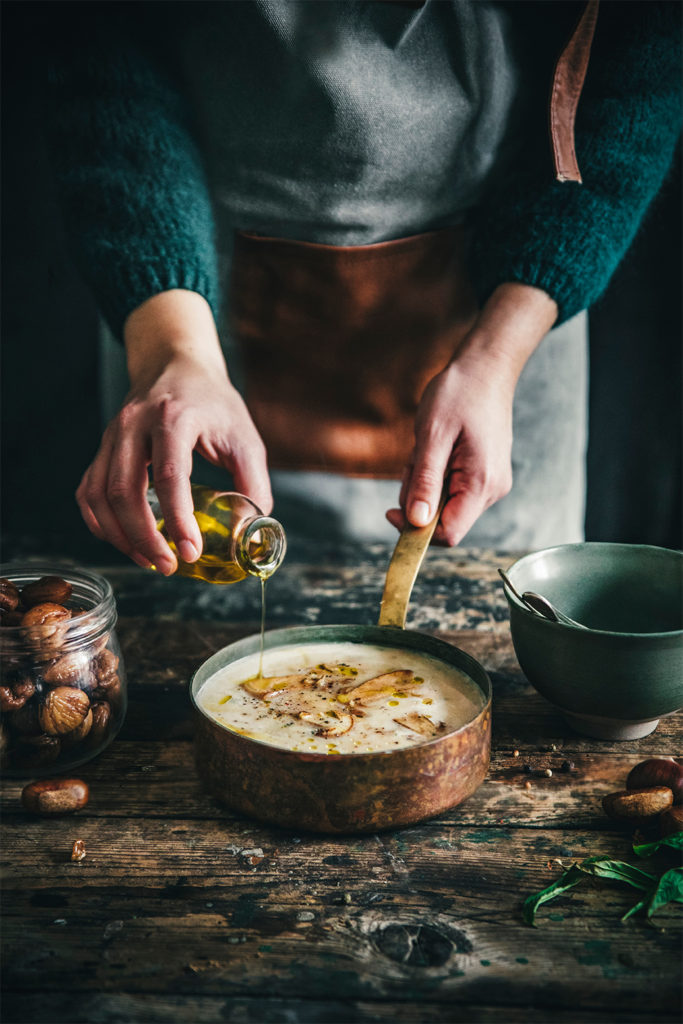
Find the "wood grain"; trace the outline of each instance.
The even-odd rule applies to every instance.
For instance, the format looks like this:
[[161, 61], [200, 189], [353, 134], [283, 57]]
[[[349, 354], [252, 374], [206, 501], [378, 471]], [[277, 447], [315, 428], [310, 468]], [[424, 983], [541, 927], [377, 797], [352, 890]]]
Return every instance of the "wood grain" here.
[[[120, 992], [80, 993], [71, 994], [59, 990], [40, 995], [33, 993], [11, 993], [3, 1002], [7, 1024], [17, 1021], [50, 1021], [55, 1020], [93, 1024], [116, 1024], [143, 1021], [147, 1024], [186, 1024], [190, 1021], [205, 1024], [284, 1024], [348, 1024], [352, 1021], [365, 1024], [453, 1024], [456, 1020], [473, 1024], [547, 1024], [549, 1019], [558, 1024], [653, 1024], [653, 1008], [643, 1011], [619, 1008], [613, 1010], [564, 1008], [554, 1005], [490, 1005], [461, 1002], [452, 997], [442, 1002], [429, 999], [407, 1001], [288, 998], [220, 995], [154, 994]], [[656, 1008], [656, 1021], [678, 1023], [679, 1016]]]
[[[160, 991], [160, 976], [171, 991], [254, 993], [267, 983], [270, 996], [293, 997], [303, 990], [317, 998], [414, 998], [457, 993], [460, 1000], [514, 1003], [514, 991], [544, 1002], [550, 990], [562, 1004], [571, 999], [576, 972], [582, 976], [582, 1003], [593, 1006], [606, 996], [605, 978], [619, 981], [609, 989], [611, 1005], [644, 1009], [654, 988], [664, 1008], [675, 1009], [680, 979], [671, 968], [679, 947], [675, 912], [663, 912], [654, 931], [638, 921], [621, 928], [617, 921], [634, 900], [630, 891], [588, 885], [542, 912], [536, 930], [520, 923], [521, 897], [549, 883], [563, 863], [592, 854], [614, 855], [615, 847], [628, 848], [623, 838], [542, 830], [530, 837], [519, 830], [422, 827], [391, 835], [336, 841], [281, 835], [247, 825], [176, 823], [126, 818], [118, 821], [35, 822], [29, 833], [21, 821], [9, 827], [5, 845], [14, 851], [13, 879], [5, 881], [3, 939], [12, 950], [5, 981], [14, 989], [31, 988], [38, 970], [42, 986], [86, 991], [111, 990], [123, 982], [126, 991]], [[66, 856], [76, 834], [86, 843], [87, 859], [74, 865]]]
[[[624, 787], [626, 776], [641, 755], [578, 753], [564, 745], [553, 751], [544, 749], [545, 745], [528, 748], [516, 758], [510, 750], [494, 749], [488, 779], [470, 799], [440, 819], [454, 824], [513, 825], [522, 828], [536, 828], [550, 825], [567, 828], [612, 829], [614, 824], [603, 814], [600, 801], [604, 794]], [[192, 742], [185, 740], [168, 744], [119, 740], [95, 762], [80, 768], [77, 773], [91, 786], [91, 801], [78, 818], [127, 816], [206, 819], [235, 817], [202, 791], [195, 773]], [[0, 808], [7, 823], [16, 816], [25, 822], [29, 820], [18, 799], [24, 780], [8, 780], [3, 787]], [[571, 758], [571, 770], [563, 771], [567, 758]], [[543, 774], [546, 768], [554, 772], [550, 779]]]

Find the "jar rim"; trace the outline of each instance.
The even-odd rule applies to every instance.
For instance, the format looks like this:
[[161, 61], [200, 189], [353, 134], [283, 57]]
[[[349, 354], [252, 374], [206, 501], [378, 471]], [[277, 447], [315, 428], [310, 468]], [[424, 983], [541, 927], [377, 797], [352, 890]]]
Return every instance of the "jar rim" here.
[[[97, 602], [81, 614], [68, 621], [64, 638], [66, 646], [70, 648], [77, 647], [82, 642], [92, 641], [95, 636], [113, 628], [117, 618], [115, 598], [111, 584], [104, 576], [86, 569], [57, 564], [47, 565], [39, 563], [26, 563], [0, 563], [0, 576], [19, 586], [25, 585], [47, 576], [57, 576], [76, 586], [81, 585], [93, 591], [92, 599]], [[27, 627], [20, 624], [12, 626], [0, 626], [0, 638], [11, 643], [24, 637]]]

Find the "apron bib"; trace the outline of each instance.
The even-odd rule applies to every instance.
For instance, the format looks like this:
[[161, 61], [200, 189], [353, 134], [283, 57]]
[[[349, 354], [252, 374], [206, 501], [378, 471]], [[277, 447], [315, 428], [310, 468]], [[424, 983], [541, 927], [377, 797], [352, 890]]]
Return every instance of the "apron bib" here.
[[415, 411], [425, 386], [448, 362], [476, 316], [476, 304], [464, 267], [464, 230], [450, 229], [367, 246], [339, 247], [239, 234], [235, 240], [230, 308], [234, 334], [242, 346], [246, 401], [267, 448], [271, 468], [319, 470], [392, 478], [400, 476], [412, 448]]

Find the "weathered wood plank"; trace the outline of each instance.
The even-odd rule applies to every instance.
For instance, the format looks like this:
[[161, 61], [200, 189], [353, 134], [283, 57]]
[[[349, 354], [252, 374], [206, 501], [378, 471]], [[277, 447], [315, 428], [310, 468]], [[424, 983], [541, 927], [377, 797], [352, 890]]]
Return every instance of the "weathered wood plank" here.
[[554, 1024], [652, 1024], [655, 1019], [662, 1024], [678, 1022], [678, 1015], [658, 1012], [623, 1009], [616, 1011], [528, 1005], [524, 1006], [492, 1006], [457, 1003], [454, 999], [441, 1003], [424, 1000], [417, 1002], [286, 999], [241, 996], [231, 997], [129, 993], [68, 993], [58, 990], [44, 993], [7, 993], [3, 1001], [4, 1024], [60, 1024], [119, 1024], [132, 1021], [150, 1024], [255, 1024], [356, 1024], [454, 1024], [459, 1021], [473, 1024], [546, 1024], [551, 1016]]
[[[667, 1012], [676, 1011], [680, 994], [679, 939], [674, 930], [653, 931], [638, 923], [622, 928], [615, 921], [627, 904], [617, 895], [600, 907], [598, 894], [589, 891], [557, 904], [553, 920], [532, 932], [506, 916], [518, 894], [498, 890], [498, 906], [460, 894], [436, 896], [414, 886], [419, 879], [374, 881], [366, 897], [381, 895], [368, 906], [351, 905], [334, 905], [335, 890], [317, 882], [315, 890], [253, 879], [205, 888], [189, 885], [185, 877], [154, 896], [145, 887], [89, 889], [88, 900], [62, 908], [30, 906], [28, 893], [4, 914], [5, 984], [9, 990], [61, 989], [65, 991], [158, 992], [247, 995], [264, 991], [281, 998], [293, 998], [305, 991], [310, 999], [403, 999], [511, 1005], [524, 1004], [622, 1008], [644, 1012], [654, 1005]], [[610, 928], [605, 927], [603, 913], [614, 914]], [[51, 890], [53, 904], [61, 891]]]
[[[311, 545], [291, 544], [284, 565], [268, 583], [268, 629], [294, 624], [329, 623], [376, 623], [388, 564], [392, 553], [392, 545], [355, 545], [327, 544], [317, 541]], [[515, 558], [507, 552], [429, 549], [415, 584], [408, 612], [408, 627], [419, 630], [506, 627], [507, 607], [496, 566], [509, 566]], [[133, 567], [101, 569], [114, 588], [121, 616], [152, 616], [177, 621], [208, 620], [247, 624], [255, 631], [260, 620], [260, 587], [254, 579], [232, 586], [214, 587], [179, 578], [166, 579]]]
[[[580, 753], [563, 746], [552, 752], [546, 743], [521, 750], [518, 758], [509, 750], [493, 750], [488, 778], [475, 794], [463, 804], [439, 819], [457, 824], [480, 825], [516, 825], [526, 828], [558, 826], [587, 829], [609, 829], [613, 827], [602, 811], [601, 799], [604, 794], [623, 787], [630, 768], [645, 755]], [[189, 741], [175, 741], [171, 744], [130, 742], [118, 740], [95, 761], [82, 767], [75, 774], [89, 782], [92, 800], [78, 818], [98, 818], [144, 816], [196, 819], [242, 820], [204, 793], [194, 768], [193, 746]], [[18, 815], [28, 825], [32, 819], [21, 808], [20, 793], [25, 780], [7, 780], [1, 789], [0, 810], [7, 820]], [[544, 777], [545, 768], [553, 771], [552, 777]]]
[[[196, 885], [218, 885], [229, 877], [293, 877], [298, 887], [313, 886], [321, 880], [338, 887], [346, 879], [405, 879], [412, 872], [430, 884], [443, 883], [445, 889], [471, 887], [478, 901], [496, 903], [501, 886], [518, 896], [518, 878], [528, 876], [531, 890], [546, 883], [560, 870], [554, 859], [569, 861], [593, 854], [632, 856], [628, 834], [541, 828], [532, 832], [515, 828], [432, 822], [390, 833], [345, 837], [316, 836], [265, 827], [242, 819], [231, 821], [203, 821], [145, 818], [89, 819], [80, 815], [49, 819], [7, 820], [4, 826], [5, 839], [0, 860], [4, 873], [4, 891], [50, 888], [55, 885], [104, 886], [120, 882], [166, 885], [168, 880], [184, 874]], [[75, 838], [84, 840], [88, 854], [82, 862], [71, 863], [69, 856]], [[481, 892], [477, 879], [485, 877], [492, 887], [491, 897]], [[450, 877], [457, 867], [457, 878]]]
[[[398, 834], [331, 841], [238, 828], [136, 820], [77, 822], [40, 821], [29, 831], [19, 823], [9, 823], [4, 849], [13, 871], [4, 888], [3, 935], [6, 985], [13, 989], [64, 987], [65, 991], [156, 992], [250, 995], [266, 986], [270, 995], [289, 999], [304, 991], [313, 999], [420, 999], [508, 1005], [524, 1002], [648, 1010], [656, 996], [659, 1008], [674, 1013], [680, 994], [680, 913], [664, 910], [654, 929], [635, 919], [623, 927], [618, 920], [635, 898], [619, 887], [587, 885], [548, 908], [536, 930], [523, 926], [519, 915], [522, 896], [547, 884], [560, 870], [553, 858], [580, 858], [589, 854], [622, 855], [627, 847], [622, 837], [544, 831], [530, 839], [519, 830], [409, 829]], [[75, 835], [85, 840], [88, 856], [76, 865], [67, 859]]]
[[[181, 906], [148, 909], [144, 902], [134, 918], [129, 908], [112, 905], [110, 917], [96, 910], [87, 916], [71, 915], [66, 926], [53, 925], [54, 938], [29, 920], [23, 929], [10, 918], [6, 926], [13, 951], [6, 955], [6, 988], [11, 990], [116, 991], [243, 996], [266, 991], [279, 998], [296, 998], [302, 991], [315, 1000], [372, 999], [447, 1001], [501, 1005], [534, 1005], [619, 1009], [673, 1013], [680, 1007], [680, 976], [676, 967], [680, 945], [674, 938], [647, 950], [620, 934], [564, 928], [562, 938], [545, 934], [544, 939], [510, 936], [518, 941], [500, 944], [494, 926], [445, 914], [426, 917], [419, 908], [384, 909], [358, 917], [328, 913], [322, 920], [297, 923], [293, 906], [284, 917], [263, 919], [258, 930], [249, 925], [236, 930], [212, 912], [195, 913]], [[425, 957], [426, 962], [405, 963], [408, 955]], [[78, 942], [69, 941], [69, 929], [78, 931]]]

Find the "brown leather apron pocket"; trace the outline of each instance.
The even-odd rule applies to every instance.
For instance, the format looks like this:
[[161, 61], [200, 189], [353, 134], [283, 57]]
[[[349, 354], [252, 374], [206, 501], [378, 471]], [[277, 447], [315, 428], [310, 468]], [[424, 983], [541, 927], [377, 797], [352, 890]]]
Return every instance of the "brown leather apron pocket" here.
[[464, 232], [456, 228], [366, 246], [338, 247], [240, 233], [236, 234], [231, 289], [232, 330], [243, 351], [247, 404], [266, 445], [272, 468], [326, 470], [361, 476], [398, 477], [412, 450], [414, 417], [420, 397], [428, 381], [447, 364], [476, 314], [475, 300], [464, 267]]

